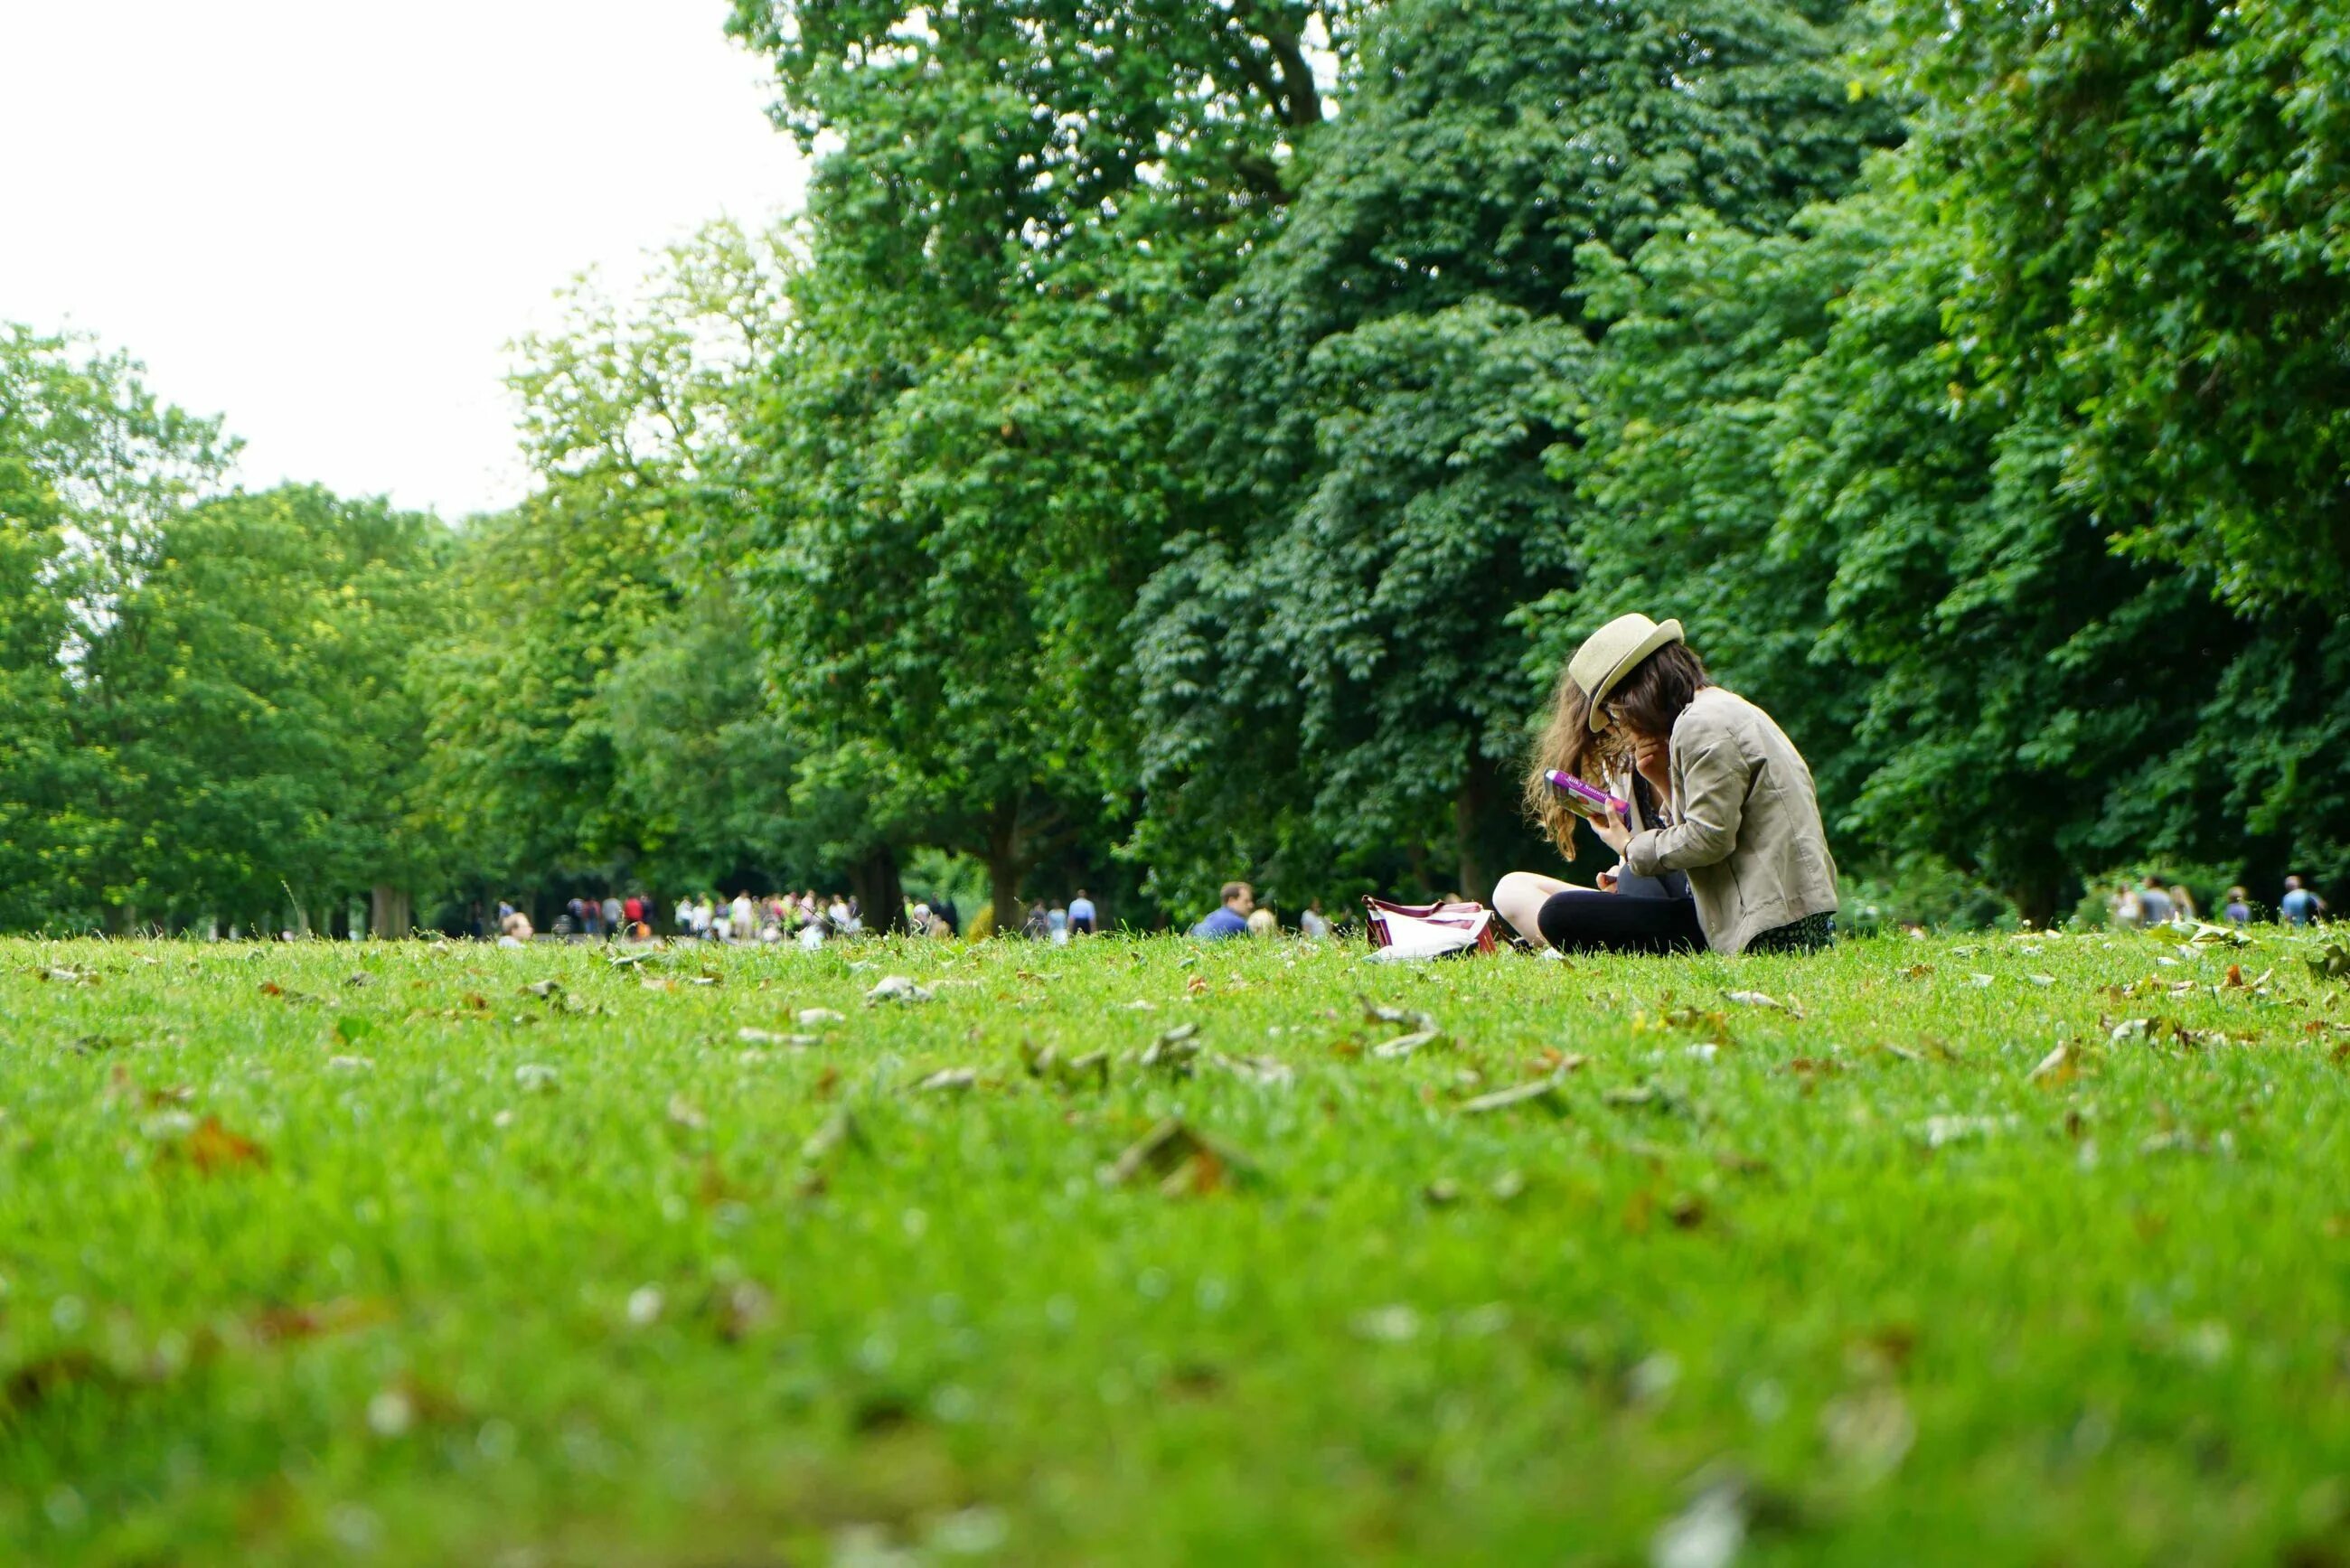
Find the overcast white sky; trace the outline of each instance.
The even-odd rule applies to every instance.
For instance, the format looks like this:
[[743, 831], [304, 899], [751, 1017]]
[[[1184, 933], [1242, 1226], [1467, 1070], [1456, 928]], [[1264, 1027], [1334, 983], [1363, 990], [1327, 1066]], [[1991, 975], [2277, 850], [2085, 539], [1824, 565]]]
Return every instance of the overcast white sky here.
[[0, 146], [8, 190], [0, 200], [0, 317], [49, 331], [75, 327], [146, 361], [157, 394], [196, 412], [222, 414], [246, 443], [240, 477], [255, 489], [291, 477], [457, 516], [518, 499], [526, 481], [515, 454], [503, 344], [554, 321], [553, 293], [592, 263], [619, 283], [636, 275], [640, 254], [724, 213], [753, 223], [799, 205], [803, 171], [791, 142], [764, 119], [764, 67], [724, 36], [723, 0], [0, 0]]

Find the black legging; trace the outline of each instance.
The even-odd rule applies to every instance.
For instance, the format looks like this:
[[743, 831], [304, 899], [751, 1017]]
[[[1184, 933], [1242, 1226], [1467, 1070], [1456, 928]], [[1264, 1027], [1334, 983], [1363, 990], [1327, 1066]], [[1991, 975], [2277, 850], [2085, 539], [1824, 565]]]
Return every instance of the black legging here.
[[1699, 950], [1706, 944], [1693, 899], [1686, 897], [1651, 897], [1570, 887], [1548, 897], [1539, 911], [1538, 928], [1546, 943], [1560, 950], [1600, 950], [1659, 954]]

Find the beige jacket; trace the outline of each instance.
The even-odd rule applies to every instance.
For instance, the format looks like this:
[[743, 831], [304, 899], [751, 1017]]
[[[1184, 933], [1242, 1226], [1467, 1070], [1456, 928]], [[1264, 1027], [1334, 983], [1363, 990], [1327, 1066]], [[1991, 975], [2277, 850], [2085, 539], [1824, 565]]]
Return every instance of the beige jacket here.
[[1721, 953], [1737, 953], [1758, 935], [1813, 914], [1835, 910], [1838, 902], [1836, 868], [1827, 846], [1812, 776], [1801, 754], [1771, 718], [1759, 708], [1721, 687], [1702, 688], [1675, 722], [1670, 739], [1670, 774], [1678, 818], [1670, 826], [1637, 833], [1624, 854], [1625, 866], [1635, 874], [1653, 877], [1668, 870], [1685, 871], [1710, 947]]

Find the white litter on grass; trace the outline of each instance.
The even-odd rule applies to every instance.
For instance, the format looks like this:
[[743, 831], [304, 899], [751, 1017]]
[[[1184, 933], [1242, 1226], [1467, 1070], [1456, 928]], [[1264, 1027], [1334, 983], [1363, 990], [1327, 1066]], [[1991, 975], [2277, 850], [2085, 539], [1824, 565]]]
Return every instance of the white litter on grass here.
[[1942, 1115], [1928, 1117], [1911, 1129], [1930, 1148], [1939, 1148], [1953, 1143], [1991, 1137], [2007, 1129], [2010, 1118], [1983, 1116]]
[[1654, 1536], [1650, 1551], [1651, 1568], [1726, 1568], [1735, 1561], [1743, 1543], [1746, 1529], [1746, 1514], [1742, 1490], [1734, 1484], [1715, 1484], [1700, 1492], [1681, 1513], [1666, 1522]]
[[795, 1021], [803, 1029], [813, 1029], [825, 1024], [845, 1023], [845, 1014], [828, 1008], [813, 1007], [799, 1010], [795, 1015]]
[[628, 1320], [632, 1325], [639, 1327], [649, 1326], [660, 1318], [664, 1305], [663, 1293], [656, 1286], [648, 1284], [634, 1290], [628, 1299], [626, 1310]]
[[817, 1036], [813, 1034], [779, 1033], [760, 1028], [745, 1026], [737, 1030], [737, 1041], [747, 1045], [772, 1045], [800, 1048], [817, 1044]]
[[926, 1002], [933, 1000], [933, 993], [905, 975], [889, 975], [881, 980], [866, 993], [866, 1002], [869, 1004], [889, 1002]]
[[336, 1055], [329, 1058], [327, 1064], [329, 1071], [343, 1072], [363, 1072], [370, 1070], [374, 1064], [370, 1058], [354, 1055]]
[[515, 1075], [517, 1085], [528, 1092], [546, 1092], [553, 1090], [556, 1085], [558, 1075], [555, 1066], [538, 1063], [526, 1063], [517, 1067]]

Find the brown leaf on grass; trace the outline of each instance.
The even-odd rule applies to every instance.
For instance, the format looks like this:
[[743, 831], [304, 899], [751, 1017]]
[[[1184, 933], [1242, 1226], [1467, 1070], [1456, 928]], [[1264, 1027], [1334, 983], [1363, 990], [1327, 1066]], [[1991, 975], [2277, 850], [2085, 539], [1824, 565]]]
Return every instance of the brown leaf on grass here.
[[69, 1346], [16, 1365], [0, 1383], [0, 1416], [26, 1416], [78, 1385], [111, 1386], [120, 1384], [120, 1375], [85, 1349]]
[[275, 981], [265, 981], [259, 987], [260, 993], [269, 996], [282, 996], [285, 989]]
[[1809, 1077], [1836, 1075], [1845, 1071], [1845, 1064], [1833, 1058], [1797, 1057], [1784, 1064], [1779, 1070], [1789, 1075]]
[[2027, 1076], [2027, 1082], [2037, 1084], [2043, 1087], [2055, 1087], [2073, 1082], [2078, 1075], [2078, 1069], [2070, 1044], [2061, 1043], [2041, 1059]]
[[2228, 966], [2222, 985], [2224, 989], [2246, 989], [2246, 981], [2240, 964], [2231, 963]]
[[164, 1143], [158, 1154], [159, 1162], [186, 1162], [205, 1177], [245, 1166], [265, 1167], [268, 1164], [268, 1153], [260, 1144], [226, 1127], [216, 1116], [206, 1116], [182, 1137]]
[[388, 1321], [394, 1315], [390, 1306], [380, 1301], [345, 1297], [308, 1305], [274, 1304], [263, 1308], [247, 1318], [245, 1326], [255, 1340], [265, 1344], [283, 1343], [350, 1332]]
[[1662, 1016], [1660, 1022], [1669, 1027], [1690, 1031], [1700, 1034], [1717, 1045], [1731, 1046], [1736, 1043], [1728, 1024], [1726, 1014], [1717, 1010], [1703, 1010], [1689, 1004], [1669, 1010]]
[[1935, 972], [1932, 965], [1922, 962], [1918, 962], [1910, 965], [1901, 972], [1905, 978], [1915, 980], [1924, 979], [1930, 976]]
[[1127, 1188], [1151, 1180], [1161, 1196], [1198, 1195], [1224, 1189], [1235, 1172], [1253, 1168], [1253, 1163], [1233, 1149], [1196, 1132], [1178, 1117], [1163, 1118], [1099, 1173], [1104, 1185]]
[[1202, 1047], [1197, 1038], [1199, 1027], [1196, 1023], [1185, 1023], [1162, 1032], [1138, 1059], [1140, 1066], [1168, 1071], [1180, 1077], [1189, 1077]]
[[1186, 983], [1187, 993], [1195, 998], [1206, 993], [1210, 988], [1208, 980], [1203, 976], [1194, 974]]
[[702, 1208], [710, 1209], [743, 1196], [743, 1190], [728, 1178], [713, 1155], [705, 1154], [701, 1163], [696, 1184], [696, 1201]]

